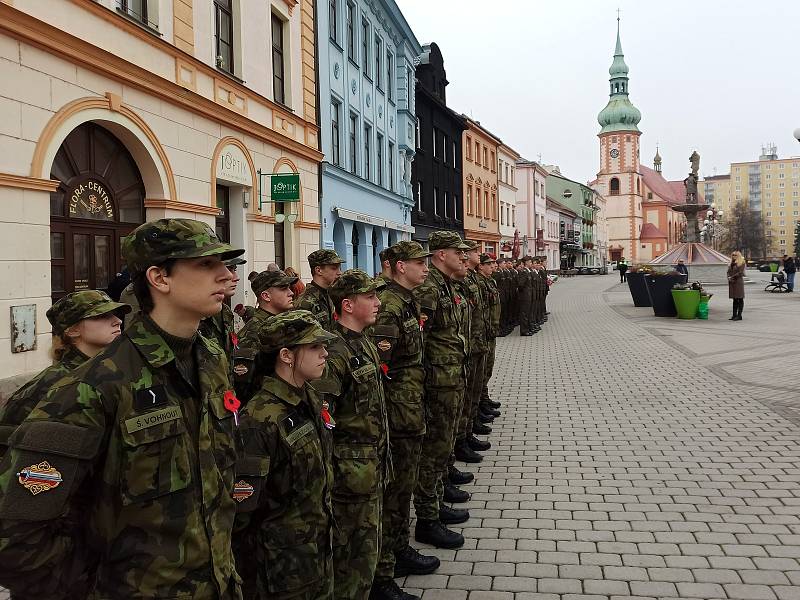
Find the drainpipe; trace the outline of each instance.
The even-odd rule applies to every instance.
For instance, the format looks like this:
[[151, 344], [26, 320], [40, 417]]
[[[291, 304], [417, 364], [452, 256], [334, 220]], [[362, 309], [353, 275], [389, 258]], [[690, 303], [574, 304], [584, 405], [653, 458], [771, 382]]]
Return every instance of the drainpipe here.
[[[318, 149], [322, 152], [322, 144], [321, 140], [322, 136], [321, 109], [320, 80], [321, 75], [320, 70], [320, 62], [319, 57], [320, 51], [317, 0], [311, 0], [314, 17], [315, 41], [315, 91], [317, 100], [316, 105], [316, 119], [319, 131], [318, 136]], [[322, 208], [323, 190], [322, 161], [318, 166], [318, 219], [320, 224], [319, 245], [321, 249], [323, 243], [323, 227]]]

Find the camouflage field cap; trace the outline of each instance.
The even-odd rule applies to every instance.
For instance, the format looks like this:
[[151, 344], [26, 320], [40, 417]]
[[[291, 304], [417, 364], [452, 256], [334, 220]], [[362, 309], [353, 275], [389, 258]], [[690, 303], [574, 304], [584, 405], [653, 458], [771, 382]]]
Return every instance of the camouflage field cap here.
[[422, 245], [415, 241], [401, 241], [390, 248], [392, 251], [392, 255], [390, 259], [393, 264], [399, 261], [406, 261], [423, 258], [431, 257], [431, 252], [426, 251], [422, 246]]
[[341, 274], [337, 280], [328, 288], [329, 295], [337, 309], [340, 307], [342, 300], [350, 296], [368, 293], [384, 288], [386, 284], [383, 280], [370, 278], [364, 271], [357, 269], [349, 269]]
[[298, 281], [297, 277], [288, 276], [282, 271], [265, 271], [258, 274], [251, 282], [251, 287], [254, 293], [258, 296], [264, 291], [272, 287], [283, 288], [287, 288]]
[[100, 316], [118, 310], [125, 314], [131, 312], [131, 305], [115, 302], [105, 292], [94, 290], [85, 290], [71, 293], [61, 298], [46, 312], [46, 316], [52, 326], [54, 334], [59, 335], [63, 334], [65, 330], [82, 320], [87, 318]]
[[292, 310], [271, 317], [260, 324], [257, 331], [261, 350], [266, 353], [278, 351], [282, 348], [306, 344], [328, 343], [337, 338], [335, 335], [325, 331], [310, 311], [302, 310]]
[[150, 266], [159, 265], [170, 259], [196, 258], [207, 256], [217, 256], [224, 261], [241, 256], [245, 250], [238, 250], [225, 243], [220, 241], [213, 229], [205, 223], [190, 219], [178, 218], [174, 219], [161, 219], [145, 223], [136, 228], [132, 233], [125, 237], [122, 243], [122, 254], [132, 274], [141, 273], [147, 270]]
[[248, 262], [244, 258], [240, 257], [228, 259], [224, 261], [224, 262], [227, 267], [236, 267], [240, 265], [246, 264]]
[[429, 249], [432, 251], [443, 249], [453, 248], [465, 251], [471, 249], [469, 246], [464, 243], [458, 233], [451, 231], [434, 231], [429, 237]]
[[479, 243], [471, 240], [464, 240], [464, 244], [470, 248], [466, 251], [471, 251], [477, 249], [479, 245], [477, 244]]
[[309, 264], [312, 270], [316, 267], [319, 266], [345, 263], [345, 261], [337, 254], [335, 250], [327, 249], [319, 249], [308, 255]]
[[480, 264], [491, 264], [489, 263], [497, 262], [495, 258], [494, 258], [489, 254], [485, 253], [481, 253], [480, 258]]

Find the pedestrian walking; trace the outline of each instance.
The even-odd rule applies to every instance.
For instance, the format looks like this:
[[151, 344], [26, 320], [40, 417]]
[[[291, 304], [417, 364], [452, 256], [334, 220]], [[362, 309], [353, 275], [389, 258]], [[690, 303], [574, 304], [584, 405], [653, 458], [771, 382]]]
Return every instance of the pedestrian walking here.
[[411, 499], [416, 479], [425, 427], [423, 345], [421, 313], [412, 293], [428, 276], [427, 258], [431, 255], [415, 241], [402, 241], [390, 248], [391, 279], [379, 296], [381, 304], [372, 334], [385, 374], [384, 384], [389, 430], [389, 441], [393, 470], [384, 492], [381, 551], [370, 596], [370, 600], [419, 600], [417, 596], [402, 592], [393, 578], [412, 574], [421, 575], [433, 573], [440, 565], [439, 558], [424, 555], [409, 545]]
[[794, 282], [797, 268], [796, 267], [796, 260], [792, 257], [785, 254], [782, 260], [782, 264], [783, 270], [786, 275], [787, 281], [787, 292], [793, 292]]
[[310, 312], [294, 310], [277, 315], [262, 324], [258, 331], [261, 350], [266, 356], [266, 371], [260, 388], [242, 412], [240, 430], [245, 455], [238, 460], [234, 498], [238, 502], [234, 542], [237, 570], [243, 578], [243, 597], [250, 599], [330, 600], [333, 596], [332, 532], [333, 528], [331, 497], [333, 478], [331, 457], [333, 420], [328, 406], [308, 384], [322, 377], [327, 355], [326, 345], [336, 337], [324, 331]]
[[201, 319], [220, 312], [230, 274], [223, 261], [243, 254], [221, 241], [207, 224], [189, 219], [163, 219], [143, 224], [122, 240], [122, 248], [142, 311], [116, 341], [57, 383], [10, 438], [8, 454], [0, 467], [0, 585], [23, 598], [59, 598], [87, 573], [93, 573], [87, 598], [191, 598], [195, 600], [238, 600], [242, 595], [231, 548], [231, 536], [236, 509], [234, 497], [235, 432], [238, 418], [229, 380], [227, 360], [217, 344], [196, 334]]
[[333, 432], [333, 458], [334, 480], [332, 495], [333, 516], [336, 524], [333, 540], [334, 595], [335, 600], [367, 600], [375, 574], [381, 542], [382, 508], [384, 486], [391, 468], [388, 450], [388, 425], [382, 379], [384, 375], [376, 348], [365, 332], [375, 321], [381, 304], [376, 292], [384, 287], [383, 283], [372, 279], [363, 271], [352, 269], [341, 274], [327, 291], [339, 318], [331, 326], [336, 338], [329, 346], [328, 367], [324, 376], [314, 387], [330, 396], [332, 416], [337, 424]]
[[628, 268], [627, 260], [623, 257], [621, 257], [618, 262], [617, 266], [620, 276], [620, 282], [626, 282], [626, 275]]
[[734, 251], [731, 256], [731, 262], [727, 270], [728, 283], [729, 289], [729, 298], [733, 299], [733, 316], [728, 320], [733, 320], [737, 321], [742, 320], [742, 312], [744, 304], [745, 291], [744, 290], [744, 277], [746, 265], [745, 259], [740, 251]]
[[328, 294], [328, 290], [341, 274], [341, 264], [345, 262], [334, 250], [326, 249], [320, 249], [309, 254], [308, 259], [312, 274], [312, 279], [301, 296], [295, 301], [294, 306], [298, 309], [309, 310], [327, 331], [331, 331], [334, 320], [334, 306]]
[[4, 454], [7, 436], [1, 433], [7, 428], [8, 435], [20, 425], [56, 382], [97, 354], [121, 334], [121, 316], [131, 310], [129, 305], [112, 301], [103, 291], [85, 290], [69, 294], [61, 298], [45, 313], [52, 327], [54, 364], [48, 367], [10, 396], [0, 410], [0, 460]]

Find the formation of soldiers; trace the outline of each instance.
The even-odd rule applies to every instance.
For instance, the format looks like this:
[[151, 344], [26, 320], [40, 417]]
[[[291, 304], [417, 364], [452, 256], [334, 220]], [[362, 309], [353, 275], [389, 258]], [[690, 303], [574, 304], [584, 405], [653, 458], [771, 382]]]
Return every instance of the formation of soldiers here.
[[416, 510], [415, 540], [440, 548], [461, 548], [465, 537], [447, 526], [468, 521], [469, 511], [452, 506], [471, 498], [464, 488], [475, 476], [456, 467], [457, 460], [477, 464], [492, 444], [475, 436], [489, 434], [500, 405], [488, 396], [497, 338], [519, 325], [527, 336], [546, 320], [547, 274], [541, 261], [525, 258], [516, 267], [479, 252], [476, 244], [446, 230], [431, 234], [428, 249], [406, 240], [381, 252], [382, 274], [374, 279], [358, 269], [341, 272], [342, 259], [332, 250], [317, 250], [308, 257], [313, 279], [298, 299], [291, 290], [298, 278], [268, 270], [249, 278], [257, 302], [242, 330], [234, 331], [234, 314], [224, 302], [235, 294], [243, 252], [221, 242], [207, 225], [187, 219], [164, 219], [139, 226], [122, 244], [138, 311], [122, 330], [121, 318], [132, 309], [95, 290], [76, 292], [59, 300], [46, 314], [53, 327], [56, 362], [10, 398], [0, 411], [0, 582], [15, 598], [368, 599], [414, 600], [395, 583], [396, 576], [435, 573], [440, 561], [410, 546], [410, 503]]

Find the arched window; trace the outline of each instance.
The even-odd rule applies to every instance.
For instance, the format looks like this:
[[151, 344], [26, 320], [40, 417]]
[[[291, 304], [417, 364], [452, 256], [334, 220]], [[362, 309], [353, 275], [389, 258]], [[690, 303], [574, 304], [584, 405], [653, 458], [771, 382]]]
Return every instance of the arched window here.
[[641, 179], [637, 178], [636, 183], [636, 189], [638, 195], [640, 192], [640, 180]]
[[620, 191], [620, 188], [619, 179], [615, 177], [610, 180], [610, 195], [619, 195]]

